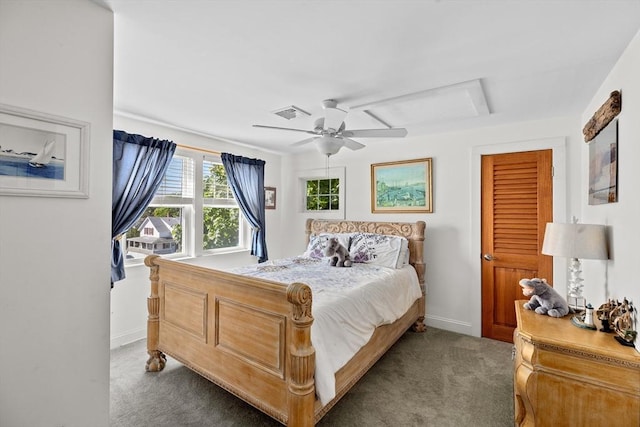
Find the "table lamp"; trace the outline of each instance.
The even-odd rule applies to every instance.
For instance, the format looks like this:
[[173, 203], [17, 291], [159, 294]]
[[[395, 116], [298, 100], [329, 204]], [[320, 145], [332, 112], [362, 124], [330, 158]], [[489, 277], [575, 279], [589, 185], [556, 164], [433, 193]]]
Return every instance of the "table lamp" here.
[[593, 224], [577, 224], [577, 218], [573, 217], [572, 223], [547, 223], [541, 253], [547, 255], [570, 258], [568, 296], [567, 301], [570, 307], [583, 310], [586, 306], [586, 302], [582, 294], [583, 283], [580, 259], [608, 259], [608, 254], [606, 240], [605, 226]]

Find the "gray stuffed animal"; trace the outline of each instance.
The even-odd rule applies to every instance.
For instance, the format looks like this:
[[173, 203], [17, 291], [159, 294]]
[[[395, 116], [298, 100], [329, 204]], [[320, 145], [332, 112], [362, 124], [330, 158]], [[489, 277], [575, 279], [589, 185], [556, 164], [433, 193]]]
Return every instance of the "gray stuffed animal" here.
[[325, 256], [330, 257], [330, 265], [340, 267], [349, 267], [352, 265], [352, 261], [350, 259], [348, 250], [342, 245], [340, 243], [337, 238], [333, 237], [328, 239], [324, 252]]
[[568, 314], [570, 310], [568, 305], [564, 298], [547, 283], [546, 279], [534, 278], [530, 279], [524, 278], [519, 281], [519, 285], [522, 287], [522, 291], [525, 296], [530, 297], [529, 301], [522, 306], [526, 309], [533, 310], [539, 314], [546, 314], [553, 317], [562, 317]]

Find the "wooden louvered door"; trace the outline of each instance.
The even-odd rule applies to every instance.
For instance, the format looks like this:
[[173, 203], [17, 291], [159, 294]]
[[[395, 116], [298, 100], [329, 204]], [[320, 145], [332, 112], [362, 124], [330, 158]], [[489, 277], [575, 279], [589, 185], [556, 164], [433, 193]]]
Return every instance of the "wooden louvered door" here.
[[552, 150], [536, 151], [482, 156], [482, 333], [484, 337], [511, 342], [516, 322], [514, 303], [515, 299], [525, 299], [518, 284], [521, 278], [543, 277], [552, 278], [552, 258], [540, 254], [546, 223], [552, 221]]

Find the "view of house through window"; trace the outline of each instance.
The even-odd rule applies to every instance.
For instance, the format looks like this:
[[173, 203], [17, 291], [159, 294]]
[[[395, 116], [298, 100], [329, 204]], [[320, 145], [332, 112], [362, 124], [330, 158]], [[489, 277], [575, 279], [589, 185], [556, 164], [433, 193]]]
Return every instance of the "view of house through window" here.
[[221, 250], [242, 247], [244, 224], [238, 206], [228, 185], [224, 168], [219, 159], [205, 158], [199, 151], [181, 150], [174, 157], [153, 200], [132, 228], [127, 232], [123, 243], [129, 263], [142, 259], [150, 254], [174, 256], [197, 256], [212, 250]]
[[340, 210], [339, 199], [340, 180], [336, 178], [327, 178], [325, 179], [314, 179], [306, 181], [306, 210], [313, 211]]
[[182, 252], [182, 225], [183, 209], [179, 207], [148, 207], [134, 226], [126, 233], [126, 251], [128, 259], [137, 258], [143, 258], [147, 255], [152, 254], [156, 254], [160, 255], [178, 253]]

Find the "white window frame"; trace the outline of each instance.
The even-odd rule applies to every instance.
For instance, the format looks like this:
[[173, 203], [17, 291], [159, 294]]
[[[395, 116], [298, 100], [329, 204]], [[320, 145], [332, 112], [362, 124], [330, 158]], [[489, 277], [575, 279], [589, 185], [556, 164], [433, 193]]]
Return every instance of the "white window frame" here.
[[[199, 226], [195, 227], [196, 235], [195, 241], [198, 242], [194, 249], [197, 256], [235, 252], [249, 250], [250, 244], [250, 227], [240, 210], [239, 215], [238, 246], [214, 249], [203, 249], [203, 227]], [[206, 207], [222, 207], [226, 205], [230, 207], [235, 207], [239, 209], [237, 202], [224, 201], [220, 200], [216, 204], [212, 203], [215, 199], [206, 202], [203, 196], [204, 188], [203, 162], [206, 161], [217, 163], [222, 163], [220, 156], [204, 155], [196, 162], [196, 194], [201, 196], [196, 198], [198, 206], [196, 209], [197, 214], [196, 217], [197, 224], [203, 225], [203, 209]]]
[[[328, 169], [313, 169], [297, 171], [296, 175], [298, 184], [298, 193], [300, 201], [299, 206], [300, 212], [313, 215], [314, 218], [331, 219], [345, 219], [346, 170], [346, 167], [333, 167]], [[324, 179], [339, 179], [339, 192], [338, 196], [339, 204], [339, 209], [335, 210], [308, 210], [306, 206], [306, 189], [307, 181], [312, 180], [321, 180]]]
[[[203, 164], [205, 160], [216, 163], [221, 163], [220, 156], [209, 155], [194, 149], [177, 148], [175, 155], [189, 158], [193, 160], [193, 198], [189, 197], [180, 198], [169, 196], [154, 197], [149, 207], [181, 207], [183, 218], [182, 252], [173, 254], [162, 255], [163, 258], [176, 259], [186, 259], [204, 256], [237, 252], [249, 250], [250, 242], [250, 227], [242, 213], [239, 214], [238, 246], [214, 249], [203, 249], [203, 209], [205, 205], [203, 194]], [[143, 263], [143, 258], [125, 260], [125, 266], [139, 265]], [[234, 202], [233, 206], [238, 207]]]

